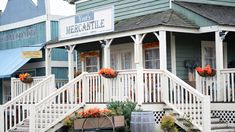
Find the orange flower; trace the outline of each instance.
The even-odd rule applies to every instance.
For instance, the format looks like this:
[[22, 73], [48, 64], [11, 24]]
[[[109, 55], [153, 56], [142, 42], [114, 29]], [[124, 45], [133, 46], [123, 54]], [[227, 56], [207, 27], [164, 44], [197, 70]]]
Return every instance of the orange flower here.
[[212, 66], [208, 65], [204, 68], [204, 71], [209, 75], [211, 75], [212, 71], [211, 67]]
[[205, 73], [204, 72], [204, 71], [201, 67], [197, 67], [196, 70], [198, 72], [201, 74]]

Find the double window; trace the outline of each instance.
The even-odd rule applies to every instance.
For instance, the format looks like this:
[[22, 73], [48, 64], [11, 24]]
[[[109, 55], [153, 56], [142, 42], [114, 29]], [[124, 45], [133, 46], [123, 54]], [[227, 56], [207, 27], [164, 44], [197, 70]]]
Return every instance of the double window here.
[[118, 70], [123, 69], [132, 69], [132, 63], [133, 61], [132, 56], [132, 52], [130, 51], [124, 51], [120, 52], [117, 52], [111, 53], [110, 61], [111, 63], [111, 67]]

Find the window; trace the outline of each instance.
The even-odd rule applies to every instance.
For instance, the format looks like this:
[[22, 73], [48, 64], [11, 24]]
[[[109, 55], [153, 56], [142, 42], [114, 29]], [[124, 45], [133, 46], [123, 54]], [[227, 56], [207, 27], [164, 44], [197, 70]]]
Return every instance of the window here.
[[145, 59], [145, 68], [148, 69], [159, 69], [160, 67], [159, 51], [159, 48], [153, 48], [149, 49], [145, 49], [144, 53]]
[[[205, 65], [210, 64], [212, 68], [216, 68], [216, 59], [215, 46], [215, 42], [213, 41], [202, 41], [201, 44], [201, 52], [202, 56], [201, 54], [202, 62], [202, 67], [207, 66]], [[227, 65], [227, 44], [225, 41], [223, 44], [223, 60], [224, 66], [226, 69]]]
[[111, 66], [112, 68], [117, 70], [124, 69], [132, 69], [132, 52], [130, 51], [124, 51], [120, 52], [112, 53], [110, 58]]
[[121, 54], [121, 61], [122, 69], [131, 69], [132, 67], [131, 62], [132, 64], [131, 53], [132, 52], [125, 52]]
[[213, 47], [208, 47], [210, 46], [206, 47], [206, 45], [203, 49], [204, 51], [204, 55], [203, 53], [204, 58], [204, 62], [203, 66], [206, 66], [204, 65], [210, 64], [212, 68], [215, 68], [216, 66], [215, 52], [215, 48]]
[[98, 65], [99, 61], [98, 63], [98, 57], [94, 56], [87, 56], [85, 59], [85, 70], [88, 72], [97, 72], [98, 70]]

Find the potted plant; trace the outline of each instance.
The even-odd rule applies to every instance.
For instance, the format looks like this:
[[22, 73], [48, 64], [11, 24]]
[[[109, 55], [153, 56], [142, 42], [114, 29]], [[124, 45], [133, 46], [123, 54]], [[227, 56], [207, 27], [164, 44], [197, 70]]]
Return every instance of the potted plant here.
[[33, 79], [29, 73], [23, 73], [19, 75], [20, 82], [21, 81], [24, 83], [32, 83], [33, 81]]
[[118, 73], [114, 70], [111, 68], [103, 68], [99, 70], [98, 74], [101, 75], [106, 78], [115, 78], [116, 77]]
[[205, 68], [197, 67], [196, 70], [199, 75], [203, 77], [212, 77], [216, 75], [216, 70], [211, 68], [210, 64], [209, 66], [208, 64]]
[[178, 132], [178, 128], [177, 130], [175, 123], [175, 118], [171, 115], [164, 115], [161, 120], [161, 127], [164, 131], [165, 132]]

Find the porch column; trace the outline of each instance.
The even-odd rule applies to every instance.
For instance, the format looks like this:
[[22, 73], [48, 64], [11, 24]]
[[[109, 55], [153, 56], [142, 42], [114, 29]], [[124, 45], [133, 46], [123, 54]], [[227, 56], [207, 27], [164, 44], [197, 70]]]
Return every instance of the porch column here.
[[105, 40], [103, 51], [104, 54], [103, 67], [110, 67], [110, 46], [113, 40], [114, 39], [107, 39], [109, 40]]
[[49, 48], [45, 48], [45, 66], [46, 70], [45, 68], [46, 72], [46, 76], [52, 75], [51, 74], [51, 50], [53, 49]]
[[167, 53], [166, 48], [166, 31], [159, 31], [159, 38], [160, 36], [159, 41], [160, 44], [159, 45], [160, 61], [160, 69], [162, 69], [166, 70], [167, 68], [167, 56], [166, 51]]
[[[158, 38], [159, 42], [159, 48], [160, 64], [160, 69], [163, 70], [167, 70], [167, 58], [166, 43], [166, 31], [159, 31], [159, 33], [154, 32], [155, 36]], [[168, 102], [169, 97], [168, 90], [168, 84], [167, 77], [163, 76], [161, 79], [161, 100], [164, 102]]]
[[220, 31], [216, 31], [215, 34], [215, 45], [216, 61], [216, 66], [217, 74], [216, 72], [217, 80], [217, 85], [218, 91], [217, 93], [218, 101], [223, 101], [224, 96], [223, 93], [224, 93], [223, 90], [221, 83], [222, 82], [221, 79], [222, 79], [221, 77], [221, 73], [220, 73], [223, 68], [223, 39], [220, 35]]
[[137, 101], [140, 106], [144, 101], [144, 92], [143, 71], [143, 57], [142, 53], [143, 51], [142, 46], [142, 42], [146, 34], [138, 34], [134, 36], [131, 36], [132, 40], [133, 38], [134, 44], [134, 60], [136, 65], [137, 73], [137, 93], [138, 101]]
[[68, 56], [68, 76], [70, 82], [74, 77], [74, 56], [73, 52], [75, 47], [75, 45], [70, 45], [65, 48], [67, 48]]

